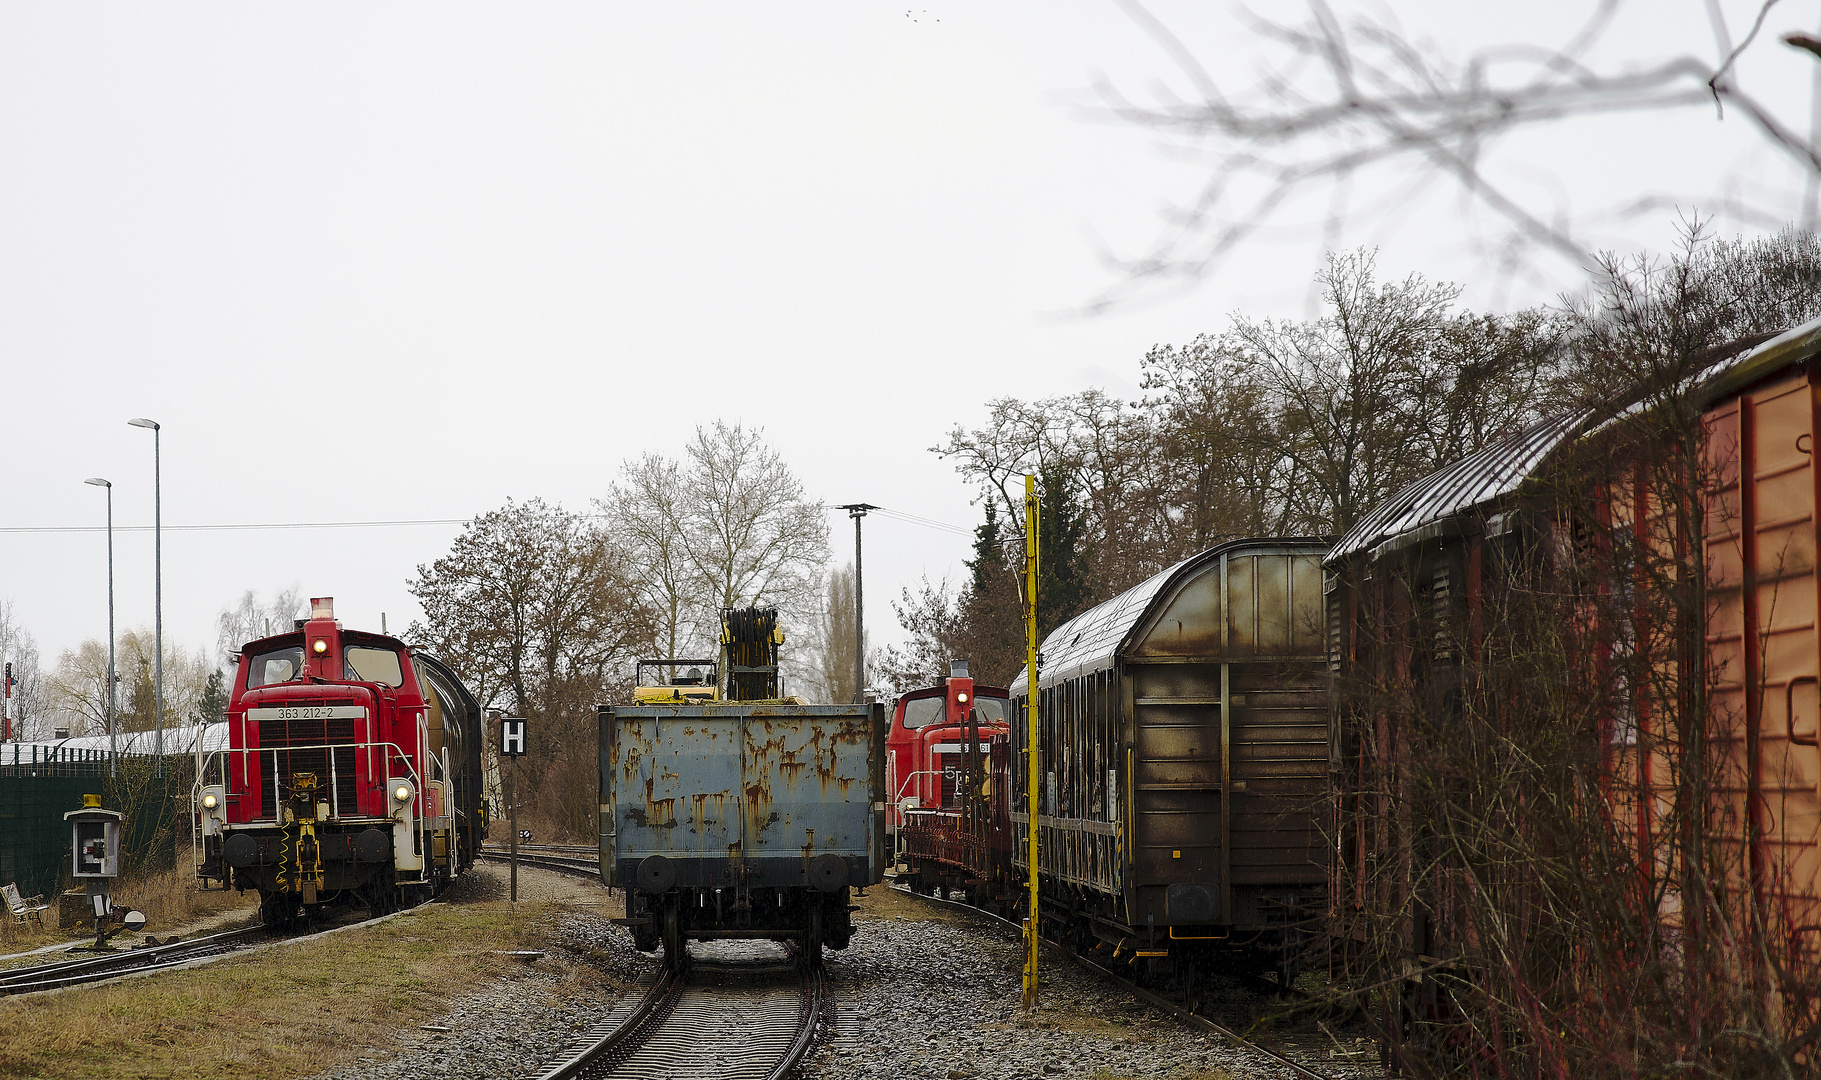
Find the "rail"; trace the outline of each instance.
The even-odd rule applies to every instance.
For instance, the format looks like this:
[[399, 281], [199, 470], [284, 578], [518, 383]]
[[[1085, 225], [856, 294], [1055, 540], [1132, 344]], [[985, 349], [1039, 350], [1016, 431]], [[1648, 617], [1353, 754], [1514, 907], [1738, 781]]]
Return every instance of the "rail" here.
[[[1189, 1024], [1221, 1035], [1235, 1044], [1246, 1048], [1288, 1070], [1303, 1080], [1332, 1080], [1329, 1075], [1314, 1070], [1293, 1059], [1242, 1035], [1237, 1031], [1183, 1007], [1155, 993], [1080, 955], [1063, 943], [1043, 936], [1044, 942], [1064, 954], [1076, 965], [1108, 979], [1142, 1000]], [[964, 909], [989, 919], [1018, 934], [1023, 934], [1021, 926], [990, 911], [967, 903], [926, 896], [907, 889], [899, 890], [926, 902]]]
[[[0, 970], [0, 996], [16, 996], [88, 984], [130, 975], [139, 975], [177, 968], [208, 959], [323, 931], [312, 929], [299, 934], [283, 933], [264, 926], [255, 926], [166, 945], [133, 948], [86, 958]], [[348, 930], [385, 921], [424, 905], [420, 904], [388, 914], [331, 928], [337, 930]]]
[[[713, 1075], [731, 1080], [783, 1080], [802, 1060], [812, 1043], [818, 1019], [828, 1008], [830, 994], [826, 974], [819, 964], [708, 962], [685, 957], [682, 962], [667, 962], [631, 1011], [616, 1009], [600, 1025], [564, 1051], [561, 1060], [542, 1074], [538, 1080], [572, 1080], [655, 1075]], [[751, 1009], [726, 1035], [737, 1046], [716, 1048], [711, 1033], [715, 1022], [740, 1009]], [[788, 971], [797, 974], [796, 994], [784, 994], [771, 980]], [[694, 976], [716, 976], [719, 985], [697, 985]], [[695, 1058], [706, 1058], [698, 1069], [690, 1064]]]

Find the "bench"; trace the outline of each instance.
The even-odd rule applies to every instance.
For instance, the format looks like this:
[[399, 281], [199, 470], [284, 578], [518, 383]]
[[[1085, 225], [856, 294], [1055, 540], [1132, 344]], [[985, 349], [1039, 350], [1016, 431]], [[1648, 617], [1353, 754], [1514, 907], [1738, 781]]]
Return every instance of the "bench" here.
[[23, 898], [15, 882], [0, 886], [0, 893], [4, 894], [9, 909], [16, 923], [23, 924], [29, 920], [43, 927], [41, 913], [49, 908], [42, 895], [27, 898]]

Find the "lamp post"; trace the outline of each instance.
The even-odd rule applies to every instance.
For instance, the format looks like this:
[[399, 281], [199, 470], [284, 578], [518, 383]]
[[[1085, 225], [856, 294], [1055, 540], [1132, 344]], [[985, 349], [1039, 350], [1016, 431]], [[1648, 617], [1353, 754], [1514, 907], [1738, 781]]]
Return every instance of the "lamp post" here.
[[144, 418], [133, 418], [128, 421], [130, 426], [152, 429], [154, 436], [154, 516], [155, 558], [155, 713], [156, 720], [155, 747], [156, 775], [163, 776], [163, 732], [162, 709], [163, 703], [162, 670], [161, 536], [160, 445], [161, 426], [155, 421]]
[[116, 775], [117, 765], [117, 746], [115, 704], [115, 651], [116, 647], [111, 497], [111, 481], [101, 478], [88, 478], [84, 483], [105, 488], [107, 493], [108, 606], [109, 613], [108, 634], [109, 663], [106, 676], [105, 699], [106, 720], [110, 745], [110, 775]]
[[863, 503], [841, 505], [836, 508], [848, 511], [855, 524], [855, 602], [856, 684], [854, 703], [862, 703], [865, 699], [865, 672], [863, 617], [863, 584], [861, 554], [861, 522], [866, 513], [879, 507]]

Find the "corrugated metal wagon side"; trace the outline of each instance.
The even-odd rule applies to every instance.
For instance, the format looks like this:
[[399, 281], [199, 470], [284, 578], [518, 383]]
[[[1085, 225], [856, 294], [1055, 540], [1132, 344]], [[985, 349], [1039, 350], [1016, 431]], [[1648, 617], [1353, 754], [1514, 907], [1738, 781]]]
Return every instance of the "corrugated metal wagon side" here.
[[873, 705], [728, 704], [697, 706], [607, 706], [600, 709], [600, 849], [603, 880], [629, 893], [627, 924], [642, 948], [729, 937], [789, 939], [844, 948], [852, 931], [847, 911], [848, 890], [880, 881], [884, 864], [883, 706]]
[[[1290, 964], [1304, 935], [1322, 913], [1326, 874], [1328, 703], [1324, 657], [1320, 566], [1327, 544], [1312, 538], [1238, 540], [1201, 553], [1060, 626], [1044, 642], [1041, 694], [1040, 874], [1049, 911], [1076, 930], [1165, 966], [1198, 965], [1211, 956], [1254, 966]], [[1012, 820], [1024, 826], [1022, 768], [1012, 770]], [[1019, 716], [1027, 684], [1022, 674], [1011, 688]], [[1022, 751], [1024, 727], [1012, 724], [1014, 749]], [[1016, 845], [1013, 865], [1025, 874], [1024, 847]]]
[[[1383, 986], [1390, 1062], [1413, 1072], [1501, 1047], [1477, 1027], [1513, 984], [1570, 986], [1549, 1026], [1621, 1045], [1680, 1008], [1710, 1024], [1730, 1009], [1776, 1017], [1821, 987], [1821, 692], [1821, 573], [1816, 572], [1821, 511], [1821, 319], [1757, 345], [1734, 343], [1665, 387], [1635, 389], [1617, 406], [1538, 423], [1404, 488], [1338, 541], [1327, 565], [1337, 799], [1331, 910], [1338, 971], [1359, 985]], [[1587, 926], [1601, 926], [1600, 963], [1567, 968], [1554, 942], [1592, 938]], [[1709, 998], [1688, 990], [1687, 971], [1725, 970]], [[1551, 798], [1574, 813], [1500, 815], [1501, 806], [1544, 807]], [[1493, 1017], [1502, 1038], [1523, 1028], [1506, 1012]], [[1679, 987], [1669, 998], [1650, 996], [1655, 985]]]

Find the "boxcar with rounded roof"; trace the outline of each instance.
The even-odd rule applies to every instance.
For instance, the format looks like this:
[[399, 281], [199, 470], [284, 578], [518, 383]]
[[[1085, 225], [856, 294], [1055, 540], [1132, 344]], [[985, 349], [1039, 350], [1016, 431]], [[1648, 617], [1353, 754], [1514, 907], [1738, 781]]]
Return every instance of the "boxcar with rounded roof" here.
[[[1160, 972], [1192, 973], [1209, 965], [1294, 968], [1301, 943], [1318, 928], [1325, 901], [1328, 752], [1328, 693], [1324, 663], [1321, 562], [1328, 545], [1313, 537], [1235, 540], [1195, 555], [1061, 625], [1047, 636], [1040, 651], [1040, 872], [1043, 915], [1082, 945], [1103, 944]], [[1009, 786], [1015, 871], [1027, 874], [1023, 708], [1029, 682], [1022, 672], [1012, 686], [1012, 749], [999, 782]]]

